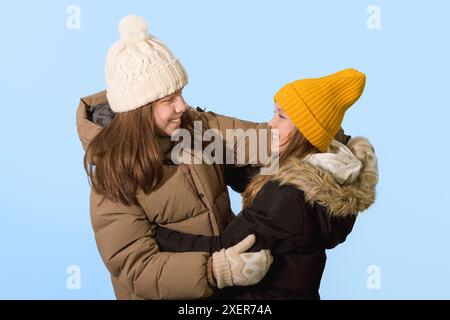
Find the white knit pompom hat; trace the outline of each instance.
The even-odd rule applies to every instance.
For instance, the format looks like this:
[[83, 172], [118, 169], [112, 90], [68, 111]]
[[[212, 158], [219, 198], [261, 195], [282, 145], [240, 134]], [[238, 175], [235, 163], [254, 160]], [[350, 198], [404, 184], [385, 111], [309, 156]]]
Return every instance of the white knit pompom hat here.
[[119, 25], [120, 39], [111, 46], [106, 57], [105, 72], [107, 87], [107, 98], [111, 108], [115, 112], [124, 112], [133, 110], [171, 94], [185, 86], [188, 81], [187, 73], [178, 59], [174, 57], [171, 51], [159, 40], [147, 32], [148, 26], [146, 20], [141, 16], [128, 15], [121, 20]]

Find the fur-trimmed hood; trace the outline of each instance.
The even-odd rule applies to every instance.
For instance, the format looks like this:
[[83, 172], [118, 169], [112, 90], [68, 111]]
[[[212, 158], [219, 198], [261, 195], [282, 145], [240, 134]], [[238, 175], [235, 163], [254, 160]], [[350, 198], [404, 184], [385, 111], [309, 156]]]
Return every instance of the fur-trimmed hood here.
[[362, 163], [362, 167], [357, 179], [350, 184], [338, 184], [332, 174], [309, 163], [305, 160], [301, 160], [294, 157], [290, 158], [278, 171], [272, 179], [281, 185], [288, 184], [293, 185], [304, 192], [305, 200], [311, 204], [315, 202], [322, 205], [327, 208], [330, 214], [343, 217], [343, 216], [354, 215], [367, 209], [374, 203], [376, 196], [376, 187], [378, 180], [378, 166], [374, 148], [367, 138], [361, 137], [355, 137], [348, 141], [347, 146], [352, 152]]

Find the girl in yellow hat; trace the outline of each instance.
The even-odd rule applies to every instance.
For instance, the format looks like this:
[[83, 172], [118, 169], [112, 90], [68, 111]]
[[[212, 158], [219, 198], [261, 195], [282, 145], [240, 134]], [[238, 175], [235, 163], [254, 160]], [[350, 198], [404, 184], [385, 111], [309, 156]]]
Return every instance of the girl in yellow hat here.
[[[349, 140], [346, 145], [334, 140], [339, 130], [346, 110], [357, 101], [365, 87], [365, 75], [354, 69], [347, 69], [322, 78], [297, 80], [282, 87], [275, 95], [275, 111], [269, 125], [279, 133], [279, 169], [274, 175], [255, 175], [243, 191], [243, 210], [227, 227], [220, 236], [207, 236], [187, 234], [160, 227], [156, 231], [156, 239], [162, 251], [206, 251], [213, 255], [213, 267], [215, 283], [219, 289], [232, 286], [235, 274], [230, 269], [237, 268], [242, 270], [240, 276], [244, 277], [260, 271], [250, 268], [251, 261], [229, 266], [226, 259], [234, 254], [230, 248], [248, 235], [256, 234], [256, 242], [251, 251], [257, 251], [264, 248], [270, 249], [274, 258], [271, 268], [263, 280], [256, 285], [247, 287], [233, 287], [217, 291], [216, 298], [257, 299], [319, 299], [319, 287], [326, 260], [325, 250], [332, 248], [344, 241], [352, 228], [357, 214], [367, 209], [375, 200], [375, 189], [378, 179], [377, 161], [373, 147], [366, 138], [356, 137]], [[242, 170], [252, 170], [247, 167]]]

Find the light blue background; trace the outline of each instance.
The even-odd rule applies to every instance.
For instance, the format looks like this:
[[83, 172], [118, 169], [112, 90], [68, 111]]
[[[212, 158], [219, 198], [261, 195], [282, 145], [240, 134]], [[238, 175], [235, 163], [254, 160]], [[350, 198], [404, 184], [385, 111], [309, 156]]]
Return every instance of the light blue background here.
[[[182, 61], [189, 73], [190, 83], [184, 92], [187, 102], [224, 114], [256, 121], [266, 121], [272, 116], [272, 96], [283, 83], [299, 78], [322, 76], [347, 67], [354, 67], [368, 74], [366, 90], [359, 102], [348, 111], [343, 126], [349, 134], [368, 136], [376, 147], [379, 159], [380, 177], [377, 203], [360, 217], [346, 243], [329, 253], [320, 293], [324, 299], [450, 299], [449, 210], [446, 202], [450, 197], [448, 161], [450, 68], [449, 23], [450, 5], [448, 1], [323, 1], [205, 1], [44, 1], [2, 1], [0, 13], [1, 114], [0, 273], [0, 299], [114, 299], [108, 273], [98, 254], [89, 220], [89, 187], [82, 165], [83, 152], [76, 133], [75, 112], [80, 97], [102, 90], [104, 86], [104, 60], [107, 49], [118, 37], [117, 26], [121, 17], [130, 13], [142, 15], [148, 20], [151, 32], [165, 42]], [[67, 7], [73, 3], [81, 8], [81, 30], [70, 30], [66, 27]], [[381, 7], [381, 30], [369, 30], [365, 24], [369, 16], [366, 11], [371, 3]], [[81, 290], [69, 290], [66, 286], [68, 265], [78, 265], [81, 269]], [[378, 265], [381, 271], [381, 290], [370, 290], [366, 284], [369, 265]], [[233, 194], [233, 208], [238, 212], [240, 199]]]

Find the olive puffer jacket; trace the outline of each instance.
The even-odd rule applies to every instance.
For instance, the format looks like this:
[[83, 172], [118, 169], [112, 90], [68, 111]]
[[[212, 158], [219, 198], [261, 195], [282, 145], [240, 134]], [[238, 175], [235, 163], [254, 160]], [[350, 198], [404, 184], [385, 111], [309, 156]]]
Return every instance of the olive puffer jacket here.
[[[97, 246], [103, 261], [110, 273], [115, 294], [118, 299], [192, 299], [207, 298], [213, 294], [213, 289], [208, 284], [208, 272], [210, 273], [209, 253], [203, 252], [174, 253], [160, 252], [154, 237], [154, 227], [161, 224], [175, 230], [204, 235], [218, 235], [234, 216], [231, 210], [228, 192], [224, 176], [224, 164], [186, 164], [174, 165], [167, 160], [163, 169], [163, 181], [157, 189], [148, 194], [138, 191], [137, 195], [139, 206], [127, 206], [111, 201], [92, 191], [90, 197], [90, 208], [91, 220]], [[92, 121], [92, 112], [96, 106], [103, 106], [108, 103], [105, 91], [81, 99], [77, 112], [77, 130], [84, 149], [103, 127]], [[260, 133], [271, 136], [266, 123], [259, 124], [222, 116], [211, 112], [202, 112], [189, 108], [195, 118], [203, 120], [207, 127], [219, 130], [226, 139], [225, 129], [266, 129]], [[158, 141], [161, 155], [169, 161], [171, 150], [166, 146], [172, 146], [164, 141]], [[254, 161], [255, 154], [247, 153], [245, 159], [247, 163]], [[233, 138], [233, 142], [248, 147], [247, 141]]]

